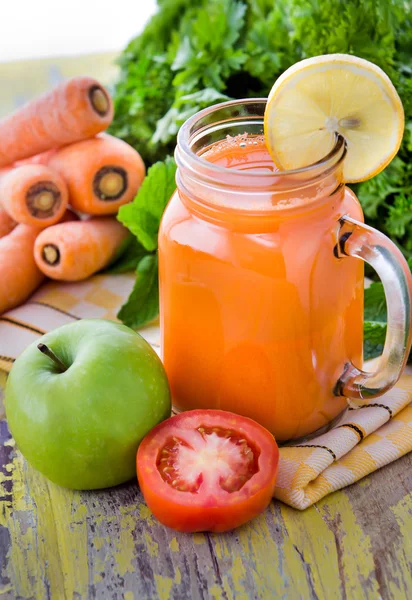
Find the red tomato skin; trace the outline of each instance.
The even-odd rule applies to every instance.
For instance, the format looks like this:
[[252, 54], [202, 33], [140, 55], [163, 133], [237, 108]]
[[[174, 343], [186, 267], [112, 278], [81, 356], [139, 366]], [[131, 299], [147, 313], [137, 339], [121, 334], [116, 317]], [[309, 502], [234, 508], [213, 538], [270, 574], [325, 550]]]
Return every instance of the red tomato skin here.
[[[137, 474], [141, 491], [148, 506], [154, 515], [163, 525], [181, 532], [222, 532], [231, 530], [244, 524], [264, 511], [271, 501], [275, 487], [278, 468], [279, 452], [273, 437], [268, 431], [253, 421], [245, 417], [239, 417], [225, 411], [211, 410], [197, 410], [186, 412], [163, 422], [152, 430], [140, 445], [137, 455]], [[217, 506], [213, 494], [200, 500], [198, 495], [176, 491], [161, 478], [154, 461], [150, 459], [159, 448], [153, 438], [164, 429], [168, 421], [197, 414], [213, 413], [218, 417], [226, 418], [230, 415], [237, 422], [248, 425], [252, 424], [252, 429], [249, 433], [249, 438], [256, 441], [250, 434], [254, 432], [259, 434], [260, 450], [259, 463], [268, 462], [264, 484], [260, 486], [254, 481], [255, 475], [244, 485], [240, 493], [226, 494], [227, 502], [224, 506]], [[270, 454], [268, 461], [264, 454]]]
[[233, 507], [229, 506], [224, 508], [208, 507], [203, 508], [183, 506], [177, 512], [175, 504], [156, 494], [151, 487], [145, 485], [144, 480], [138, 471], [140, 487], [146, 502], [154, 516], [164, 525], [172, 529], [182, 532], [198, 532], [207, 531], [215, 533], [229, 531], [242, 525], [262, 513], [270, 503], [275, 486], [277, 471], [276, 467], [271, 485], [255, 494], [252, 501], [237, 503]]

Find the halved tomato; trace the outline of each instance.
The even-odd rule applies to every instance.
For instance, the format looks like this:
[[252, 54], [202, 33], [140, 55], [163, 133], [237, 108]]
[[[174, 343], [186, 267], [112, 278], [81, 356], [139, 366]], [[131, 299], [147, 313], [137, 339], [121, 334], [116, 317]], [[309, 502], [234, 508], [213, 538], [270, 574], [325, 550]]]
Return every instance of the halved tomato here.
[[269, 505], [275, 486], [279, 456], [277, 444], [269, 431], [251, 419], [221, 410], [193, 410], [171, 417], [154, 428], [141, 442], [137, 455], [137, 471], [140, 487], [148, 506], [161, 523], [171, 528], [185, 532], [208, 531], [219, 532], [229, 530], [241, 525], [261, 513]]

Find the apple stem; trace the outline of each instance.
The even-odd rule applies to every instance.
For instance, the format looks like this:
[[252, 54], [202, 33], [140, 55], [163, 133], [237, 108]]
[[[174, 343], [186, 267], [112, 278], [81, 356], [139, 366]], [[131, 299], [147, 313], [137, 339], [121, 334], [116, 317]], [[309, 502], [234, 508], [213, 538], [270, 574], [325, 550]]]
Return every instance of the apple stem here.
[[59, 368], [61, 372], [66, 372], [67, 368], [64, 364], [52, 350], [46, 345], [42, 343], [39, 343], [37, 347], [40, 351], [51, 359]]

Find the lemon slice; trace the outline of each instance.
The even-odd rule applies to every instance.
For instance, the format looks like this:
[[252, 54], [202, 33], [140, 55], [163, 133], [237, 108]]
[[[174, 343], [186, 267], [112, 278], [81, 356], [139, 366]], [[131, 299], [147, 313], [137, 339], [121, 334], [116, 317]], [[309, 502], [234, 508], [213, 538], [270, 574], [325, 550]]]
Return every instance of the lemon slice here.
[[369, 179], [384, 169], [397, 153], [402, 139], [404, 127], [404, 114], [401, 101], [389, 77], [375, 64], [354, 56], [342, 54], [330, 54], [302, 60], [283, 73], [274, 84], [269, 95], [264, 118], [265, 139], [268, 149], [276, 165], [282, 169], [295, 169], [312, 164], [326, 156], [334, 146], [336, 133], [340, 133], [347, 141], [347, 153], [343, 167], [343, 177], [346, 182], [357, 182]]

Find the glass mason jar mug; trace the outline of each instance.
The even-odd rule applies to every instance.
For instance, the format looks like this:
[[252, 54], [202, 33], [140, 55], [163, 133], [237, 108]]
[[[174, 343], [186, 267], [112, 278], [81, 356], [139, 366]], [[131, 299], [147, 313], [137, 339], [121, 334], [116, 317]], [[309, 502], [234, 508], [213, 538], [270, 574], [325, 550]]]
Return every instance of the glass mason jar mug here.
[[[366, 403], [391, 388], [400, 376], [410, 349], [411, 294], [412, 282], [408, 265], [397, 247], [381, 233], [363, 224], [362, 210], [355, 194], [342, 184], [342, 165], [346, 151], [344, 140], [338, 136], [330, 154], [314, 165], [292, 171], [276, 171], [262, 138], [265, 100], [253, 99], [223, 103], [201, 111], [186, 122], [180, 130], [176, 152], [178, 188], [165, 211], [159, 237], [160, 297], [163, 360], [170, 382], [174, 406], [178, 409], [219, 408], [251, 417], [269, 429], [279, 441], [301, 438], [331, 425], [346, 408], [348, 397]], [[383, 354], [375, 372], [363, 372], [363, 260], [374, 266], [384, 285], [388, 308], [388, 328]]]

